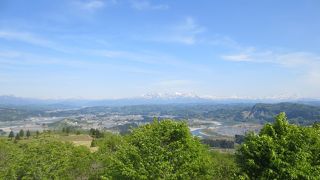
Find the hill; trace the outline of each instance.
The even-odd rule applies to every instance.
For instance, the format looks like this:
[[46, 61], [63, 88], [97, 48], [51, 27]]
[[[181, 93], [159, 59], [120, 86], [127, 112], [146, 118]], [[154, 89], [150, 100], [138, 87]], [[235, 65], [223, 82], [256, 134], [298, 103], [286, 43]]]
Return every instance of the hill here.
[[257, 104], [252, 107], [250, 111], [246, 111], [242, 112], [245, 121], [246, 120], [250, 120], [264, 122], [270, 122], [274, 120], [275, 115], [280, 113], [281, 112], [286, 112], [287, 116], [291, 123], [306, 125], [312, 124], [312, 123], [316, 121], [320, 121], [320, 107], [303, 104], [293, 103], [280, 103], [276, 104]]

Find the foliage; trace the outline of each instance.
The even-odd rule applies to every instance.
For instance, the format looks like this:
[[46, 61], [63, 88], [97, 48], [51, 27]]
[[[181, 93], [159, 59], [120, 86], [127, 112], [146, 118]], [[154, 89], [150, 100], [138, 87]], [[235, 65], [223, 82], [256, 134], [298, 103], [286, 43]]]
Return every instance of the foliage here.
[[251, 133], [247, 134], [244, 142], [238, 150], [236, 154], [237, 161], [243, 173], [243, 176], [251, 179], [320, 179], [320, 130], [310, 127], [302, 127], [289, 124], [287, 119], [285, 113], [280, 113], [275, 119], [274, 124], [266, 124], [258, 135]]
[[36, 134], [37, 139], [38, 138], [40, 134], [40, 133], [37, 129]]
[[[266, 124], [261, 130], [259, 134], [248, 133], [244, 138], [244, 142], [239, 147], [235, 155], [209, 150], [207, 146], [203, 145], [198, 138], [192, 136], [186, 123], [180, 121], [162, 120], [155, 119], [153, 123], [141, 126], [132, 130], [130, 134], [124, 135], [114, 134], [93, 129], [89, 132], [92, 137], [86, 137], [93, 140], [91, 146], [98, 146], [90, 149], [96, 152], [91, 152], [89, 148], [61, 141], [67, 136], [53, 131], [49, 137], [47, 132], [37, 133], [37, 138], [32, 138], [30, 130], [26, 131], [26, 136], [31, 138], [15, 140], [15, 144], [6, 138], [0, 139], [0, 179], [215, 179], [219, 180], [226, 179], [320, 179], [320, 123], [315, 123], [311, 126], [305, 127], [289, 124], [285, 114], [281, 113], [275, 119], [274, 124]], [[9, 137], [14, 138], [14, 134], [20, 139], [20, 133], [10, 132]], [[238, 136], [239, 142], [243, 140], [243, 137]], [[67, 138], [75, 137], [80, 138], [72, 135]]]
[[20, 143], [14, 144], [3, 141], [0, 141], [0, 179], [65, 179], [88, 178], [90, 174], [92, 158], [92, 156], [88, 148], [84, 147], [76, 147], [69, 143], [65, 143], [58, 141], [40, 139], [40, 140], [24, 143]]
[[71, 127], [69, 125], [67, 128], [66, 126], [65, 132], [68, 136], [71, 130]]
[[221, 148], [230, 148], [230, 149], [234, 148], [234, 140], [222, 139], [203, 139], [200, 141], [204, 144], [206, 144], [210, 146], [210, 147]]
[[93, 139], [91, 142], [90, 148], [91, 147], [96, 147], [97, 145], [96, 139]]
[[259, 120], [263, 122], [272, 122], [275, 116], [281, 112], [285, 112], [289, 121], [290, 122], [295, 124], [306, 125], [311, 125], [312, 123], [320, 120], [320, 108], [319, 106], [315, 106], [303, 104], [293, 103], [287, 103], [269, 104], [265, 104], [259, 103], [255, 105], [254, 105], [250, 111], [250, 115], [247, 119], [255, 120]]
[[[210, 179], [212, 176], [212, 165], [208, 149], [201, 144], [200, 141], [192, 136], [186, 124], [181, 122], [176, 122], [169, 120], [159, 121], [155, 121], [151, 124], [145, 125], [138, 128], [134, 129], [132, 133], [124, 138], [119, 144], [114, 145], [115, 141], [109, 141], [106, 143], [110, 150], [100, 150], [103, 152], [111, 152], [112, 156], [104, 162], [111, 163], [104, 165], [110, 170], [103, 176], [115, 179], [196, 179]], [[118, 138], [114, 136], [114, 140]]]
[[20, 140], [20, 133], [17, 133], [15, 137], [15, 140]]
[[14, 136], [14, 132], [12, 131], [10, 131], [8, 138], [10, 138], [12, 140]]
[[104, 134], [97, 129], [95, 129], [91, 128], [89, 132], [89, 135], [94, 138], [100, 138], [104, 137]]
[[211, 154], [214, 170], [213, 176], [212, 179], [217, 180], [236, 179], [238, 179], [237, 176], [239, 173], [239, 169], [235, 161], [234, 154], [225, 153], [221, 153], [217, 151], [212, 151]]
[[243, 135], [237, 135], [236, 133], [235, 138], [235, 143], [240, 144], [242, 144], [244, 142], [245, 136]]
[[21, 138], [24, 137], [24, 130], [22, 128], [19, 132], [19, 135]]
[[31, 135], [31, 134], [30, 130], [27, 130], [26, 136], [28, 139]]
[[16, 179], [17, 177], [15, 172], [18, 167], [19, 159], [21, 159], [22, 151], [20, 148], [17, 148], [16, 144], [13, 144], [12, 141], [0, 140], [0, 179]]

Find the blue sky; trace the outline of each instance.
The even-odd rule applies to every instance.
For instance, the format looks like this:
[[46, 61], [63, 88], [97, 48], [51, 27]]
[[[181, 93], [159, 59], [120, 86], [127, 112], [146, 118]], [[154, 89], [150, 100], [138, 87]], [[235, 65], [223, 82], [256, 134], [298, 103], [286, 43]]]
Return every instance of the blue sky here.
[[40, 0], [0, 0], [0, 94], [42, 98], [88, 98], [92, 99], [134, 97], [151, 93], [169, 93], [180, 92], [220, 98], [236, 97], [253, 98], [289, 97], [320, 98], [320, 92], [320, 1], [276, 0], [244, 0], [232, 1], [204, 0], [200, 1], [184, 0], [167, 1], [153, 0]]

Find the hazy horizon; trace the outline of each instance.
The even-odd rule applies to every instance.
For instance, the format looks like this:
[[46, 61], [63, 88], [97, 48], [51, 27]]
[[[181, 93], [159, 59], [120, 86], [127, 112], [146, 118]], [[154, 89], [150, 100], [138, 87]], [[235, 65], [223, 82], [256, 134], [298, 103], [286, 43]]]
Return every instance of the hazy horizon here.
[[279, 95], [279, 96], [252, 97], [246, 96], [226, 96], [224, 97], [204, 95], [199, 95], [191, 93], [184, 93], [176, 92], [174, 93], [152, 93], [144, 94], [136, 96], [121, 97], [105, 98], [98, 98], [74, 97], [57, 97], [53, 98], [47, 97], [20, 96], [17, 96], [13, 94], [6, 94], [0, 95], [0, 98], [18, 98], [27, 99], [56, 101], [73, 100], [97, 101], [102, 100], [122, 100], [129, 99], [127, 100], [133, 99], [131, 100], [138, 99], [148, 99], [153, 100], [159, 99], [168, 100], [173, 99], [171, 100], [182, 98], [195, 99], [193, 100], [199, 99], [208, 100], [213, 102], [216, 101], [234, 101], [245, 102], [249, 101], [266, 102], [284, 102], [307, 101], [320, 101], [320, 97], [304, 97]]
[[68, 99], [72, 98], [95, 99], [113, 99], [139, 97], [148, 94], [166, 93], [171, 94], [179, 93], [196, 95], [202, 97], [229, 98], [235, 97], [244, 98], [320, 98], [320, 36], [320, 24], [316, 22], [320, 17], [320, 1], [313, 0], [299, 1], [244, 1], [213, 1], [207, 0], [196, 3], [192, 1], [118, 0], [59, 0], [55, 1], [43, 0], [26, 1], [14, 0], [2, 0], [0, 4], [0, 95], [47, 99]]

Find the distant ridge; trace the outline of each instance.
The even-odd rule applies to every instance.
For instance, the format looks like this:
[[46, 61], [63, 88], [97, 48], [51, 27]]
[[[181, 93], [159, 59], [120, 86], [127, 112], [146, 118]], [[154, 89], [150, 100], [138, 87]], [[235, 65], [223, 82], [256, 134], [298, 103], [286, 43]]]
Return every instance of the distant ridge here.
[[225, 98], [211, 97], [207, 96], [203, 97], [190, 93], [155, 93], [153, 94], [148, 94], [137, 97], [132, 98], [112, 99], [93, 100], [87, 99], [46, 99], [28, 98], [18, 97], [11, 95], [6, 95], [0, 96], [0, 105], [13, 105], [17, 106], [30, 105], [63, 105], [79, 107], [86, 106], [115, 106], [132, 105], [155, 104], [177, 104], [200, 103], [198, 104], [207, 103], [225, 104], [244, 103], [271, 103], [290, 102], [294, 102], [304, 104], [320, 106], [320, 99], [286, 98], [274, 98], [276, 97], [268, 98], [245, 98], [237, 97]]

